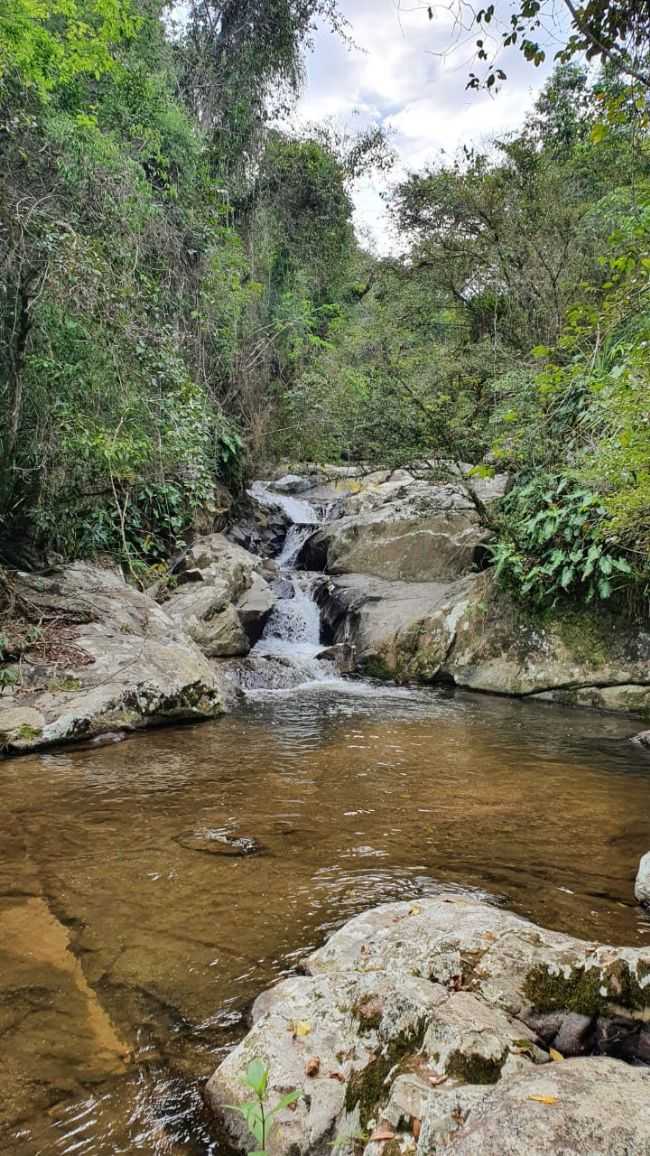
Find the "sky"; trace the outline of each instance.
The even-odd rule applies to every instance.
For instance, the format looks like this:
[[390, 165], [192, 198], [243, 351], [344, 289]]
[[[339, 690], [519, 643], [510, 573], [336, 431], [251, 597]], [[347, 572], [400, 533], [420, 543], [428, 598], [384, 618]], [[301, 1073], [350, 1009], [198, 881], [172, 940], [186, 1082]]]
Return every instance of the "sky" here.
[[[552, 15], [541, 37], [547, 47], [547, 62], [538, 69], [527, 63], [515, 48], [502, 53], [498, 61], [509, 77], [496, 95], [465, 90], [469, 72], [476, 68], [472, 50], [478, 33], [455, 33], [448, 7], [449, 1], [432, 5], [434, 20], [428, 18], [427, 5], [415, 0], [340, 0], [339, 7], [348, 21], [352, 48], [322, 26], [316, 32], [313, 49], [306, 61], [306, 83], [296, 111], [300, 124], [332, 118], [338, 124], [355, 130], [376, 122], [385, 126], [398, 160], [389, 177], [365, 179], [354, 189], [355, 224], [361, 239], [383, 254], [397, 247], [380, 193], [408, 171], [419, 170], [445, 153], [451, 159], [463, 145], [476, 145], [519, 126], [552, 68], [551, 59], [559, 42], [559, 27]], [[506, 22], [512, 9], [511, 0], [497, 0], [497, 15]]]

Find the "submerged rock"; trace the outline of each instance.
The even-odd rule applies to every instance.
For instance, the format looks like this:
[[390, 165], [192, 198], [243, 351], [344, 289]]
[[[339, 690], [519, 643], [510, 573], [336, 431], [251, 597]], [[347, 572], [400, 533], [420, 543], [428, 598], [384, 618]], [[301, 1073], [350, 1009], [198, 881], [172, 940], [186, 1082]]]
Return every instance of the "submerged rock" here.
[[215, 829], [207, 828], [194, 831], [184, 832], [175, 837], [175, 842], [189, 850], [212, 855], [231, 857], [243, 857], [262, 854], [265, 848], [255, 837], [244, 835], [239, 835], [225, 829]]
[[[598, 1017], [615, 1017], [627, 1024], [641, 1054], [644, 1020], [650, 1010], [650, 950], [604, 947], [540, 928], [515, 915], [470, 898], [449, 894], [430, 899], [384, 905], [352, 920], [304, 962], [305, 975], [285, 979], [256, 1001], [250, 1035], [226, 1058], [208, 1082], [205, 1096], [235, 1144], [243, 1149], [251, 1142], [242, 1118], [229, 1108], [248, 1097], [241, 1079], [250, 1060], [260, 1057], [269, 1070], [269, 1102], [295, 1087], [304, 1094], [293, 1110], [283, 1112], [268, 1145], [271, 1156], [326, 1156], [333, 1139], [368, 1134], [367, 1156], [417, 1149], [418, 1156], [441, 1152], [504, 1154], [589, 1152], [591, 1156], [615, 1152], [650, 1153], [650, 1072], [601, 1055], [556, 1062], [546, 1049], [552, 1037], [583, 1046]], [[320, 1060], [317, 1071], [308, 1061], [315, 1056]], [[615, 1148], [617, 1135], [626, 1142]]]

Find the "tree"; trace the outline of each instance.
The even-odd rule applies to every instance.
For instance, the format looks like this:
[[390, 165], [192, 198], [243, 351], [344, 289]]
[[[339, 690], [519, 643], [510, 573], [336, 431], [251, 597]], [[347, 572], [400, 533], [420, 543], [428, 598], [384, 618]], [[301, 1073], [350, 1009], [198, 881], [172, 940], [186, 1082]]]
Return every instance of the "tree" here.
[[184, 42], [184, 87], [190, 104], [212, 141], [214, 166], [227, 182], [232, 195], [250, 172], [250, 166], [263, 142], [264, 127], [274, 115], [287, 110], [302, 81], [302, 52], [318, 17], [327, 21], [335, 30], [342, 31], [344, 25], [337, 11], [336, 0], [191, 0]]
[[[556, 60], [566, 63], [578, 54], [584, 53], [588, 59], [612, 64], [617, 70], [640, 83], [646, 88], [650, 88], [650, 72], [648, 65], [650, 46], [650, 0], [562, 0], [569, 19], [569, 33], [566, 43], [556, 54]], [[528, 61], [538, 66], [546, 59], [546, 51], [542, 40], [544, 20], [554, 15], [554, 0], [516, 0], [509, 20], [504, 28], [499, 28], [497, 5], [491, 2], [478, 9], [468, 0], [453, 0], [451, 7], [454, 12], [458, 29], [468, 30], [477, 29], [481, 34], [476, 43], [476, 57], [487, 66], [483, 80], [471, 72], [468, 87], [478, 88], [484, 83], [489, 89], [507, 76], [498, 64], [499, 48], [517, 46]], [[440, 5], [433, 3], [428, 7], [429, 17], [433, 19]]]
[[116, 54], [120, 46], [135, 33], [138, 21], [130, 0], [14, 0], [0, 9], [0, 83], [16, 79], [44, 99], [56, 89], [80, 76], [91, 76], [97, 79], [116, 68]]

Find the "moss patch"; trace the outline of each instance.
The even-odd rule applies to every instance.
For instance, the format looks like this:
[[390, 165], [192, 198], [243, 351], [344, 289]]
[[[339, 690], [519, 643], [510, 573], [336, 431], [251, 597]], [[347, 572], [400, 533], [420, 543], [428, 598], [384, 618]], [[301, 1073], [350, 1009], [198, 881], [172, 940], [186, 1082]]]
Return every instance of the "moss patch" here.
[[465, 1083], [485, 1085], [496, 1083], [500, 1076], [501, 1070], [508, 1054], [507, 1047], [501, 1057], [497, 1059], [491, 1059], [475, 1054], [465, 1054], [457, 1050], [450, 1055], [445, 1066], [448, 1075]]
[[385, 659], [376, 653], [365, 657], [361, 662], [363, 673], [369, 677], [384, 681], [392, 680], [394, 673], [389, 667]]
[[427, 1025], [423, 1019], [413, 1028], [403, 1032], [388, 1044], [385, 1049], [367, 1064], [365, 1068], [355, 1071], [351, 1075], [346, 1088], [345, 1107], [347, 1112], [351, 1112], [358, 1106], [361, 1127], [365, 1129], [369, 1121], [375, 1114], [378, 1106], [386, 1096], [385, 1082], [392, 1069], [403, 1061], [422, 1046]]
[[635, 973], [624, 960], [619, 960], [606, 967], [572, 968], [568, 975], [561, 973], [555, 974], [543, 965], [538, 965], [529, 971], [524, 984], [524, 993], [536, 1011], [545, 1012], [556, 1010], [574, 1011], [586, 1015], [600, 1014], [614, 1004], [630, 1011], [642, 1010], [650, 1006], [650, 984], [643, 986], [642, 981], [650, 972], [650, 964], [639, 963]]

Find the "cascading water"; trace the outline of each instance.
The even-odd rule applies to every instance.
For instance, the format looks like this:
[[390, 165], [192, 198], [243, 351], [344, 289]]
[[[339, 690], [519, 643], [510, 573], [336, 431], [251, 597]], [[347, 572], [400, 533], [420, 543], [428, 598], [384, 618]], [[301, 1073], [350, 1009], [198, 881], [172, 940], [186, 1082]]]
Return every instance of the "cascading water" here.
[[263, 635], [251, 652], [238, 666], [237, 677], [240, 685], [245, 691], [284, 690], [307, 684], [315, 685], [338, 681], [334, 663], [318, 657], [323, 648], [320, 638], [320, 615], [312, 593], [317, 574], [295, 570], [295, 564], [303, 545], [321, 521], [315, 506], [307, 500], [274, 491], [271, 484], [256, 481], [250, 489], [251, 496], [267, 507], [281, 507], [290, 523], [282, 549], [276, 560], [280, 570], [280, 581], [286, 590], [278, 601], [266, 625]]

